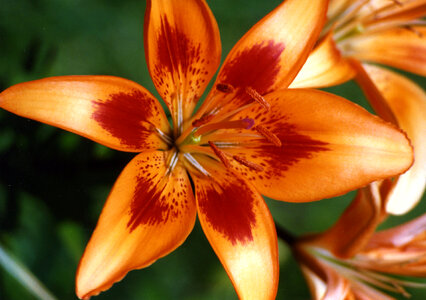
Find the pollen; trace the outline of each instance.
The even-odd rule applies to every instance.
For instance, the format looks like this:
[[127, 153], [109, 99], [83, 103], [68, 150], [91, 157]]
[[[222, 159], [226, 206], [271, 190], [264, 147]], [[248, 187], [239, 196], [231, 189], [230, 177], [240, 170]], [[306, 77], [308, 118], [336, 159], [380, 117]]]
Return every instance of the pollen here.
[[263, 167], [255, 163], [249, 161], [239, 156], [235, 155], [234, 154], [233, 159], [236, 161], [242, 165], [243, 165], [255, 171], [263, 171]]
[[221, 92], [226, 93], [231, 93], [235, 90], [233, 86], [229, 84], [223, 83], [219, 83], [216, 85], [216, 89]]
[[200, 127], [200, 126], [205, 124], [209, 122], [209, 121], [215, 116], [211, 114], [209, 115], [205, 115], [200, 118], [195, 120], [192, 122], [192, 126], [196, 127]]
[[270, 109], [270, 104], [255, 90], [251, 87], [247, 87], [246, 86], [245, 91], [251, 98], [257, 102], [267, 111], [271, 110]]
[[208, 142], [210, 146], [213, 150], [216, 155], [221, 161], [225, 166], [227, 168], [231, 168], [232, 166], [228, 159], [227, 160], [226, 154], [217, 147], [213, 142], [209, 141]]
[[263, 126], [261, 125], [257, 125], [255, 128], [256, 131], [260, 134], [266, 139], [276, 146], [279, 147], [282, 145], [281, 140], [273, 133]]

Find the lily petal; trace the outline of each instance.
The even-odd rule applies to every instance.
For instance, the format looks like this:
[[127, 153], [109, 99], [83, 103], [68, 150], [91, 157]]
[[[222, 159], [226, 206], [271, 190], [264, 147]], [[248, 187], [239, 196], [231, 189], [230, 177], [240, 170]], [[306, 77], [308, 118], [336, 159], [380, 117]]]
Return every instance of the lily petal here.
[[240, 119], [249, 118], [254, 119], [257, 127], [259, 123], [281, 140], [281, 146], [276, 146], [266, 139], [247, 140], [243, 147], [234, 147], [226, 150], [264, 168], [260, 171], [236, 165], [234, 166], [251, 181], [262, 194], [275, 199], [293, 202], [313, 201], [342, 194], [365, 185], [370, 182], [404, 172], [411, 166], [413, 159], [411, 146], [405, 135], [397, 129], [348, 100], [322, 91], [310, 90], [289, 89], [270, 93], [264, 97], [270, 105], [270, 110], [267, 114], [261, 106], [255, 106], [240, 113], [236, 118]]
[[229, 276], [235, 288], [240, 299], [275, 299], [278, 282], [278, 258], [277, 237], [272, 217], [263, 199], [257, 191], [239, 176], [225, 169], [218, 163], [204, 157], [202, 163], [211, 176], [192, 176], [194, 181], [199, 218], [203, 229], [211, 245], [218, 256]]
[[410, 30], [405, 28], [396, 28], [375, 33], [359, 35], [342, 43], [341, 48], [345, 55], [351, 56], [363, 61], [369, 61], [384, 64], [421, 75], [426, 77], [426, 28], [419, 26], [412, 26]]
[[368, 244], [362, 252], [357, 255], [353, 261], [355, 265], [368, 269], [393, 274], [423, 277], [426, 276], [426, 214], [425, 214], [409, 222], [390, 229], [385, 230], [375, 233]]
[[327, 8], [328, 0], [286, 0], [255, 25], [241, 38], [228, 55], [218, 75], [216, 82], [230, 85], [236, 89], [235, 98], [231, 101], [222, 97], [215, 97], [214, 93], [209, 94], [212, 99], [207, 98], [204, 105], [210, 105], [210, 101], [215, 101], [216, 105], [211, 105], [216, 109], [226, 104], [226, 110], [232, 110], [250, 100], [249, 96], [245, 94], [245, 88], [250, 87], [262, 95], [278, 88], [286, 88], [293, 80], [307, 58], [318, 37], [325, 19]]
[[145, 17], [144, 36], [146, 58], [151, 76], [158, 91], [170, 109], [175, 122], [178, 114], [183, 114], [183, 118], [187, 119], [191, 114], [196, 104], [210, 80], [216, 71], [220, 63], [221, 45], [218, 27], [215, 18], [204, 0], [148, 0]]
[[344, 277], [339, 275], [336, 271], [306, 252], [301, 247], [297, 247], [295, 254], [300, 264], [303, 274], [306, 279], [313, 299], [320, 300], [347, 299], [348, 294], [351, 293], [349, 282]]
[[404, 214], [416, 205], [420, 200], [426, 187], [426, 94], [418, 85], [406, 78], [394, 72], [376, 66], [368, 65], [364, 65], [365, 69], [368, 73], [381, 93], [394, 114], [400, 127], [405, 131], [410, 139], [414, 149], [415, 160], [413, 166], [404, 174], [399, 177], [395, 186], [388, 196], [388, 201], [386, 209], [388, 213], [397, 214]]
[[154, 149], [166, 148], [167, 146], [158, 135], [157, 128], [164, 134], [169, 134], [169, 124], [160, 103], [145, 89], [136, 83], [122, 78], [109, 76], [64, 76], [62, 77], [53, 77], [17, 84], [7, 89], [0, 94], [0, 107], [13, 113], [73, 132], [93, 140], [108, 147], [119, 150], [133, 152], [139, 152]]
[[367, 244], [385, 215], [383, 205], [377, 185], [377, 183], [373, 183], [368, 186], [359, 190], [356, 197], [334, 225], [328, 230], [320, 234], [306, 237], [305, 242], [329, 250], [335, 256], [341, 258], [350, 258], [361, 251]]
[[355, 72], [348, 61], [342, 55], [340, 51], [337, 47], [333, 39], [332, 34], [328, 34], [312, 52], [292, 83], [291, 83], [290, 88], [319, 88], [337, 85], [352, 79], [355, 74]]
[[196, 207], [190, 182], [185, 169], [178, 164], [169, 174], [166, 162], [169, 158], [165, 152], [156, 151], [148, 153], [142, 153], [135, 157], [122, 172], [115, 185], [105, 205], [95, 230], [88, 244], [79, 266], [76, 281], [76, 294], [83, 299], [87, 299], [107, 289], [114, 283], [120, 280], [131, 270], [146, 267], [175, 249], [182, 244], [194, 226], [196, 214]]
[[426, 0], [400, 0], [396, 1], [380, 0], [370, 0], [368, 4], [364, 6], [360, 13], [362, 15], [369, 15], [370, 19], [369, 24], [376, 24], [379, 26], [383, 23], [387, 22], [392, 23], [408, 21], [423, 17], [426, 13]]
[[368, 245], [365, 250], [367, 251], [378, 247], [391, 246], [398, 247], [402, 247], [410, 243], [417, 238], [422, 237], [426, 232], [426, 214], [424, 214], [408, 222], [392, 228], [380, 231], [374, 234]]

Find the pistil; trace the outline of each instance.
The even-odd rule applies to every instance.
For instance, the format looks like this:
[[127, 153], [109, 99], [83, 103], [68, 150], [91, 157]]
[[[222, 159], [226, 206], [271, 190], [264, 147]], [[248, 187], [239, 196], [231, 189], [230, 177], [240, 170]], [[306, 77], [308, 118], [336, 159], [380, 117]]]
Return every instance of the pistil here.
[[214, 123], [210, 123], [203, 126], [197, 129], [193, 135], [196, 137], [200, 136], [205, 133], [206, 133], [220, 129], [250, 129], [254, 124], [254, 120], [249, 118], [245, 118], [245, 119], [230, 121], [225, 121]]

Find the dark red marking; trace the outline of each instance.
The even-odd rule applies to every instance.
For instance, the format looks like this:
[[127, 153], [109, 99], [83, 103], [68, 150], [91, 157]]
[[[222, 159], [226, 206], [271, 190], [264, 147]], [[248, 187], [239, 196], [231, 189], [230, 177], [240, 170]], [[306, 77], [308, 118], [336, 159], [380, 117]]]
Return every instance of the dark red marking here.
[[168, 218], [169, 213], [172, 211], [163, 194], [164, 186], [161, 190], [155, 186], [157, 182], [153, 182], [153, 180], [145, 180], [147, 179], [139, 176], [137, 185], [136, 187], [130, 209], [131, 213], [131, 217], [127, 225], [131, 233], [135, 229], [140, 225], [154, 225], [160, 223], [164, 223]]
[[206, 217], [207, 222], [212, 226], [214, 230], [220, 233], [234, 245], [238, 242], [243, 244], [253, 240], [252, 228], [256, 225], [256, 217], [254, 211], [254, 204], [255, 196], [247, 186], [244, 181], [228, 173], [220, 175], [225, 176], [229, 179], [221, 181], [221, 184], [212, 181], [210, 186], [199, 184], [196, 180], [196, 192], [200, 210]]
[[261, 95], [263, 95], [269, 91], [275, 82], [280, 70], [280, 61], [281, 55], [285, 48], [284, 43], [276, 43], [272, 40], [257, 44], [238, 53], [234, 58], [224, 65], [223, 69], [220, 74], [220, 82], [229, 84], [236, 88], [240, 88], [240, 94], [246, 101], [251, 98], [247, 95], [242, 95], [246, 87], [250, 87], [257, 91]]
[[172, 190], [164, 191], [170, 182], [162, 182], [164, 175], [162, 172], [152, 172], [153, 168], [161, 168], [164, 162], [163, 158], [155, 158], [157, 159], [141, 162], [141, 173], [137, 179], [137, 183], [130, 206], [130, 219], [127, 226], [131, 233], [140, 225], [147, 225], [151, 226], [167, 222], [176, 218], [181, 214], [181, 211], [185, 210], [188, 204], [185, 186], [181, 180], [178, 182], [170, 181], [179, 186], [173, 186]]
[[153, 113], [158, 114], [158, 109], [154, 99], [138, 90], [135, 90], [131, 93], [123, 93], [111, 94], [106, 101], [99, 100], [93, 101], [95, 110], [91, 117], [98, 122], [100, 126], [109, 132], [113, 136], [119, 139], [122, 144], [130, 147], [139, 148], [148, 146], [146, 140], [151, 133], [151, 129], [146, 123], [142, 125], [141, 121], [146, 121], [153, 117]]
[[[163, 16], [161, 23], [161, 27], [157, 39], [158, 63], [154, 66], [152, 76], [156, 86], [161, 88], [164, 96], [171, 96], [175, 91], [175, 85], [180, 84], [179, 79], [174, 77], [178, 75], [186, 77], [190, 75], [195, 76], [206, 77], [208, 73], [205, 68], [209, 62], [205, 62], [201, 57], [201, 44], [195, 44], [189, 39], [187, 35], [178, 29], [171, 26], [166, 16]], [[201, 80], [191, 81], [187, 89], [196, 94], [193, 98], [187, 100], [197, 101], [198, 97], [197, 93], [201, 86], [201, 82], [205, 83], [205, 79]], [[167, 86], [168, 80], [175, 81], [172, 87]], [[166, 97], [165, 102], [169, 101]]]
[[275, 119], [272, 115], [272, 119], [262, 125], [273, 133], [281, 142], [281, 146], [278, 147], [267, 142], [261, 144], [260, 147], [256, 147], [258, 156], [263, 156], [263, 160], [267, 163], [264, 170], [266, 177], [269, 178], [275, 176], [282, 176], [282, 172], [287, 171], [289, 167], [295, 164], [302, 159], [310, 159], [314, 153], [326, 151], [330, 151], [327, 147], [328, 143], [312, 139], [311, 137], [298, 133], [296, 126], [285, 121], [283, 117]]
[[[200, 43], [196, 46], [191, 43], [187, 36], [176, 28], [172, 28], [167, 18], [162, 18], [161, 31], [157, 41], [158, 41], [158, 58], [162, 66], [166, 68], [170, 72], [177, 71], [179, 65], [184, 72], [188, 71], [192, 63], [198, 61], [200, 58]], [[200, 70], [191, 68], [191, 70], [200, 72]]]

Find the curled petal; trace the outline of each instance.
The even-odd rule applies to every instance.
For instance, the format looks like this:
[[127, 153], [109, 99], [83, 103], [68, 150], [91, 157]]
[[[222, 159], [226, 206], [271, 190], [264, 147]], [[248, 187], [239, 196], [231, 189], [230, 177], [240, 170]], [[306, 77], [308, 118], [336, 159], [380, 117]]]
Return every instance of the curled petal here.
[[208, 6], [204, 0], [150, 0], [147, 4], [145, 19], [145, 52], [149, 70], [158, 91], [170, 109], [176, 122], [179, 114], [183, 114], [184, 119], [189, 117], [196, 104], [220, 63], [221, 45], [218, 27], [215, 19]]
[[272, 217], [264, 201], [258, 192], [238, 175], [226, 170], [218, 163], [207, 158], [203, 158], [202, 163], [211, 176], [192, 176], [194, 182], [199, 218], [204, 231], [210, 243], [223, 265], [235, 288], [240, 299], [275, 299], [278, 282], [278, 258], [277, 237]]
[[142, 153], [135, 157], [123, 171], [113, 188], [104, 207], [96, 228], [87, 246], [78, 268], [76, 282], [76, 294], [83, 299], [87, 299], [107, 289], [114, 283], [120, 280], [130, 271], [148, 266], [160, 258], [168, 254], [182, 244], [194, 226], [196, 214], [196, 208], [190, 181], [185, 170], [179, 164], [170, 172], [166, 163], [170, 159], [165, 152], [159, 152]]
[[414, 149], [414, 154], [415, 158], [413, 166], [404, 174], [399, 177], [388, 197], [388, 203], [386, 209], [388, 213], [397, 214], [404, 214], [417, 204], [420, 200], [425, 189], [426, 183], [426, 93], [418, 86], [413, 82], [406, 78], [391, 71], [378, 67], [370, 65], [365, 65], [364, 67], [394, 114], [400, 127], [405, 131], [410, 139]]
[[303, 274], [307, 281], [313, 299], [318, 300], [323, 300], [346, 299], [346, 296], [351, 292], [348, 280], [339, 274], [334, 270], [325, 264], [303, 250], [302, 248], [296, 247], [295, 250], [296, 250], [295, 254], [301, 266]]
[[412, 149], [405, 135], [397, 129], [353, 103], [340, 97], [320, 91], [310, 90], [289, 89], [275, 92], [264, 96], [272, 108], [267, 114], [261, 106], [255, 106], [240, 113], [235, 118], [250, 118], [255, 120], [256, 126], [261, 125], [281, 140], [281, 146], [276, 146], [262, 136], [241, 141], [241, 146], [231, 147], [227, 151], [263, 167], [263, 171], [236, 166], [256, 187], [262, 194], [275, 199], [294, 202], [313, 201], [342, 194], [365, 185], [370, 182], [402, 173], [410, 167], [413, 160]]
[[54, 77], [18, 84], [7, 89], [0, 94], [0, 107], [21, 116], [29, 118], [79, 134], [111, 148], [124, 151], [137, 152], [168, 147], [160, 137], [157, 130], [161, 131], [163, 135], [168, 134], [169, 130], [169, 124], [160, 103], [145, 89], [136, 83], [122, 78], [107, 76], [65, 76], [61, 77]]
[[363, 251], [358, 254], [352, 261], [357, 266], [372, 270], [399, 275], [415, 276], [422, 277], [426, 276], [426, 215], [423, 215], [402, 225], [375, 233]]
[[342, 258], [350, 258], [362, 250], [370, 240], [376, 229], [383, 219], [384, 215], [384, 209], [376, 183], [373, 183], [368, 186], [359, 190], [356, 197], [334, 225], [328, 230], [323, 233], [305, 238], [305, 242], [309, 243], [322, 248], [329, 250], [334, 256]]
[[[403, 247], [413, 242], [421, 241], [426, 239], [425, 232], [426, 234], [426, 214], [424, 214], [419, 217], [411, 221], [393, 228], [392, 228], [375, 233], [365, 250], [368, 251], [368, 250], [383, 246]], [[426, 252], [426, 246], [425, 249]]]
[[352, 56], [363, 61], [369, 61], [384, 64], [421, 75], [426, 77], [426, 28], [419, 26], [413, 26], [410, 30], [406, 28], [396, 28], [384, 31], [380, 31], [375, 33], [359, 35], [342, 43], [341, 48], [347, 56]]
[[355, 74], [355, 72], [348, 61], [342, 55], [339, 49], [338, 50], [331, 34], [328, 34], [312, 52], [292, 83], [291, 83], [290, 88], [317, 88], [338, 85], [351, 79]]
[[247, 87], [251, 87], [261, 95], [276, 89], [287, 87], [293, 80], [307, 58], [318, 37], [325, 19], [328, 0], [286, 0], [255, 25], [241, 38], [228, 55], [218, 75], [216, 82], [231, 85], [236, 89], [232, 101], [219, 97], [214, 98], [214, 93], [210, 93], [210, 98], [206, 98], [205, 105], [210, 104], [210, 101], [215, 101], [214, 107], [226, 105], [226, 110], [232, 110], [251, 99], [244, 91]]

